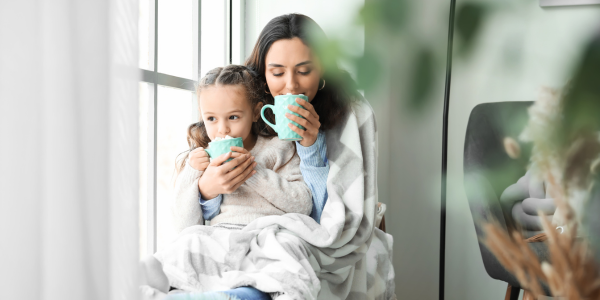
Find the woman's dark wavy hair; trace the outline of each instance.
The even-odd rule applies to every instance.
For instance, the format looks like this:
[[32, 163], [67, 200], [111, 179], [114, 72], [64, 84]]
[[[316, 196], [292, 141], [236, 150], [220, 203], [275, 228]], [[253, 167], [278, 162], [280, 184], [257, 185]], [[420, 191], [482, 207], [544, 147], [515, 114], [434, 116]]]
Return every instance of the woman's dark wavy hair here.
[[[203, 90], [216, 85], [221, 85], [242, 86], [252, 109], [259, 103], [264, 103], [263, 89], [263, 83], [259, 78], [257, 73], [246, 66], [236, 65], [229, 65], [225, 67], [219, 67], [208, 71], [204, 77], [199, 82], [196, 89], [198, 101]], [[190, 149], [178, 155], [176, 166], [178, 174], [183, 169], [191, 151], [199, 147], [207, 148], [210, 141], [203, 119], [188, 126], [187, 133], [187, 141]], [[267, 126], [260, 117], [257, 122], [252, 123], [251, 133], [255, 135], [260, 135], [268, 137], [277, 135]]]
[[[316, 22], [307, 16], [300, 14], [286, 14], [273, 19], [264, 27], [250, 56], [244, 64], [257, 73], [262, 82], [266, 82], [265, 74], [266, 70], [266, 56], [272, 44], [279, 40], [285, 39], [300, 38], [304, 44], [311, 48], [315, 53], [317, 48], [311, 41], [326, 41], [326, 35]], [[324, 88], [318, 91], [311, 103], [320, 117], [321, 130], [327, 130], [333, 128], [343, 120], [350, 107], [351, 103], [357, 101], [361, 96], [357, 90], [356, 85], [348, 73], [338, 68], [336, 63], [329, 64], [336, 67], [324, 70], [323, 78], [326, 84]], [[266, 104], [273, 104], [274, 100], [273, 96], [264, 92]], [[267, 118], [272, 119], [271, 115], [265, 114]]]

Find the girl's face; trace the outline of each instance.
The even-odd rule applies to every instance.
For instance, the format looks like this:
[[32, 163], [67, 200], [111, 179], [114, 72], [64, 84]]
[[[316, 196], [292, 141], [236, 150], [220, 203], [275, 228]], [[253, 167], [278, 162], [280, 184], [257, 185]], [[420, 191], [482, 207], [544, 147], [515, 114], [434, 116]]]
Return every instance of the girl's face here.
[[295, 37], [291, 39], [284, 39], [274, 42], [267, 53], [265, 60], [266, 66], [266, 73], [265, 75], [268, 88], [273, 96], [289, 94], [303, 94], [308, 97], [309, 102], [313, 100], [319, 88], [319, 83], [322, 73], [322, 69], [319, 63], [309, 47], [304, 44], [300, 38]]
[[257, 121], [260, 115], [260, 110], [262, 107], [262, 103], [258, 103], [253, 109], [247, 98], [244, 87], [237, 85], [215, 85], [201, 91], [199, 101], [199, 109], [201, 117], [204, 122], [210, 140], [214, 140], [217, 136], [222, 138], [228, 135], [234, 137], [241, 137], [245, 144], [248, 138], [254, 138], [251, 132], [252, 123]]

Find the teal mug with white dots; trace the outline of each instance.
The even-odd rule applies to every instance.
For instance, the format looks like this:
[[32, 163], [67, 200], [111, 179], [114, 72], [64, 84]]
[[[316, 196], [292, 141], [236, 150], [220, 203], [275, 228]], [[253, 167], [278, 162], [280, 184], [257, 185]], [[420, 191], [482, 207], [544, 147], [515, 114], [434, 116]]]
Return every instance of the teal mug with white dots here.
[[[301, 98], [308, 102], [308, 97], [304, 95], [294, 95], [288, 94], [286, 95], [274, 96], [275, 105], [271, 105], [269, 104], [262, 107], [261, 116], [265, 123], [274, 129], [277, 133], [279, 139], [287, 141], [297, 141], [302, 140], [302, 137], [291, 129], [287, 124], [292, 123], [304, 131], [304, 127], [288, 119], [284, 114], [289, 113], [304, 118], [296, 113], [291, 111], [287, 108], [289, 104], [301, 107], [303, 106], [295, 102], [296, 98]], [[271, 123], [265, 117], [263, 112], [267, 109], [272, 109], [275, 116], [275, 124]]]

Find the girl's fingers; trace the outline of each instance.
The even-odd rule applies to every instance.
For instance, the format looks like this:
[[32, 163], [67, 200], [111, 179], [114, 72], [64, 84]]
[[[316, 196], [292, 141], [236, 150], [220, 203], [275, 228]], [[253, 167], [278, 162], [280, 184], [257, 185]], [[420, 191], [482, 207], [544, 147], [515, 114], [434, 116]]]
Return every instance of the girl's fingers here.
[[190, 152], [190, 157], [208, 157], [208, 155], [204, 149], [205, 148], [200, 147], [195, 149]]
[[196, 147], [198, 148], [193, 148], [195, 149], [191, 150], [191, 153], [195, 153], [201, 151], [205, 150], [204, 149], [203, 147]]

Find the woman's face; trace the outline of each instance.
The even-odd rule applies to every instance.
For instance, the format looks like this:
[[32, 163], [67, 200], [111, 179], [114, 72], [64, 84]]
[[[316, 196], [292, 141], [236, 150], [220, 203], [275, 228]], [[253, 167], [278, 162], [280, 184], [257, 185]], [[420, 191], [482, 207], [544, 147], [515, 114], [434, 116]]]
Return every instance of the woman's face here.
[[273, 96], [289, 94], [303, 94], [308, 97], [309, 102], [313, 100], [319, 88], [319, 84], [322, 73], [322, 69], [319, 63], [309, 47], [304, 44], [300, 38], [295, 37], [291, 39], [284, 39], [274, 42], [267, 53], [265, 61], [266, 65], [266, 72], [265, 76], [269, 91]]

